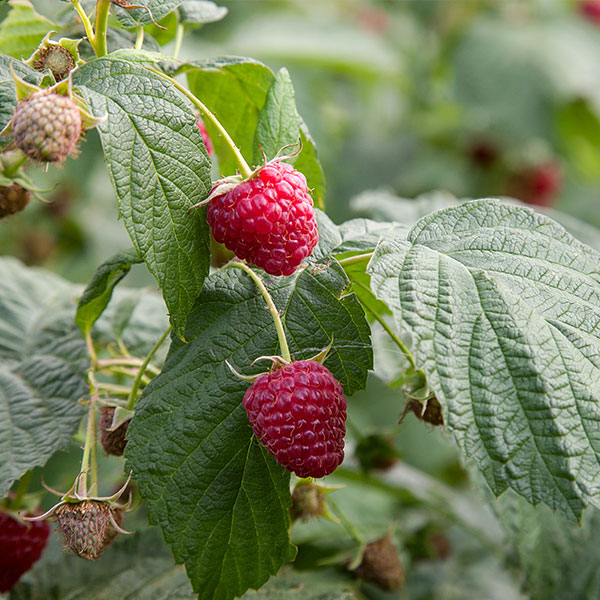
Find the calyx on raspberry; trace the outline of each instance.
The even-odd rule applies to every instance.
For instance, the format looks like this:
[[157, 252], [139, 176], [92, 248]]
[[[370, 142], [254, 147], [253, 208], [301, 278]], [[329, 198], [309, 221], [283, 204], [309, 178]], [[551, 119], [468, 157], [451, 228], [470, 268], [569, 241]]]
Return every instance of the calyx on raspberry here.
[[79, 60], [78, 46], [81, 40], [62, 38], [57, 42], [50, 40], [53, 32], [49, 32], [44, 38], [36, 50], [29, 59], [25, 63], [30, 65], [36, 70], [41, 72], [50, 71], [56, 82], [60, 82], [68, 77], [70, 73], [76, 66]]
[[346, 402], [341, 385], [325, 366], [315, 360], [306, 360], [287, 362], [278, 357], [260, 357], [274, 360], [274, 367], [272, 371], [257, 376], [244, 395], [243, 404], [256, 436], [279, 463], [299, 477], [321, 478], [331, 473], [343, 462], [346, 413]]
[[207, 219], [216, 240], [234, 252], [237, 257], [261, 268], [271, 275], [291, 275], [312, 252], [318, 241], [318, 232], [312, 199], [309, 193], [304, 175], [283, 161], [290, 156], [279, 156], [255, 170], [248, 179], [242, 180], [238, 177], [227, 178], [217, 183], [206, 201], [200, 204], [208, 203]]
[[30, 570], [34, 563], [38, 561], [44, 550], [51, 530], [49, 524], [45, 522], [26, 523], [10, 512], [0, 511], [0, 594], [11, 590], [17, 583], [23, 574]]

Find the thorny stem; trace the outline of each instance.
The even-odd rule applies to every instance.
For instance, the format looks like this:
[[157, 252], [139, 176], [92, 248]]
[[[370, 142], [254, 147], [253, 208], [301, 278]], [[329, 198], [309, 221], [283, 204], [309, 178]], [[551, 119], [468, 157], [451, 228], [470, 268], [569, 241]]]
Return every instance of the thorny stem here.
[[267, 304], [275, 325], [279, 342], [281, 353], [281, 357], [286, 361], [291, 361], [291, 357], [287, 341], [279, 313], [267, 289], [258, 275], [248, 267], [246, 263], [234, 260], [226, 264], [223, 268], [238, 268], [244, 271], [251, 277], [261, 293]]
[[29, 487], [30, 482], [32, 474], [31, 469], [22, 476], [19, 482], [14, 498], [10, 502], [8, 508], [11, 510], [16, 510], [20, 508], [21, 502]]
[[184, 34], [184, 27], [182, 23], [179, 23], [177, 27], [175, 41], [174, 49], [172, 55], [173, 59], [177, 59], [179, 55], [181, 48], [183, 40]]
[[81, 4], [79, 0], [71, 0], [74, 8], [81, 20], [85, 30], [88, 40], [95, 50], [95, 35], [93, 29], [92, 24]]
[[254, 172], [250, 167], [242, 155], [241, 152], [229, 134], [216, 117], [196, 96], [171, 77], [156, 69], [148, 67], [148, 69], [171, 83], [191, 101], [200, 111], [204, 119], [209, 121], [218, 131], [225, 141], [234, 156], [242, 174], [246, 178], [250, 178]]
[[338, 260], [339, 264], [343, 266], [346, 266], [363, 262], [370, 260], [373, 256], [373, 252], [369, 252], [371, 253], [366, 253], [352, 256], [342, 259]]
[[139, 50], [142, 49], [144, 38], [145, 31], [143, 26], [138, 26], [136, 32], [136, 40], [134, 48], [135, 50]]
[[405, 356], [413, 368], [416, 369], [416, 366], [414, 358], [409, 350], [406, 346], [398, 336], [391, 328], [384, 319], [369, 307], [365, 304], [363, 304], [363, 308], [371, 314], [380, 324], [393, 341], [399, 348]]
[[110, 0], [97, 0], [96, 11], [95, 34], [95, 46], [94, 46], [97, 58], [107, 55], [107, 30], [109, 13], [111, 4]]
[[340, 521], [344, 527], [350, 535], [358, 544], [362, 546], [366, 544], [366, 540], [362, 534], [346, 516], [341, 510], [335, 501], [328, 497], [327, 504], [331, 509], [333, 513]]
[[137, 375], [132, 385], [128, 400], [127, 407], [129, 410], [133, 410], [136, 399], [139, 386], [146, 369], [151, 360], [165, 340], [171, 331], [171, 327], [169, 326], [157, 341], [149, 353], [140, 367]]

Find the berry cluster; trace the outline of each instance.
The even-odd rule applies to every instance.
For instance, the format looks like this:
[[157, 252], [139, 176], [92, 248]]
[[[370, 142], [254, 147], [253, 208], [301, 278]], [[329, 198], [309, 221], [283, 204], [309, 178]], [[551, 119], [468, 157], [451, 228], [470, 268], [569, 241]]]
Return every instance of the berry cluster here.
[[234, 252], [236, 256], [264, 269], [268, 273], [274, 275], [290, 275], [311, 253], [318, 241], [318, 233], [312, 199], [308, 192], [305, 176], [286, 163], [273, 161], [258, 171], [256, 175], [223, 194], [213, 197], [208, 207], [207, 218], [216, 240]]
[[315, 361], [304, 360], [290, 363], [281, 368], [259, 376], [246, 392], [243, 402], [255, 434], [280, 464], [300, 477], [322, 477], [333, 472], [343, 460], [346, 411], [346, 402], [341, 385], [327, 368]]

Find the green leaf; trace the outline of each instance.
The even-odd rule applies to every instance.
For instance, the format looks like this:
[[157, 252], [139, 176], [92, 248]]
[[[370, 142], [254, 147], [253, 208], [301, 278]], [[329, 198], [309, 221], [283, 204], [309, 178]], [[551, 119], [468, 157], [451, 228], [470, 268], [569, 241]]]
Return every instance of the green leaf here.
[[[187, 72], [189, 88], [217, 117], [239, 147], [244, 157], [249, 163], [253, 163], [255, 147], [255, 134], [259, 120], [259, 116], [275, 80], [274, 76], [270, 69], [261, 63], [248, 58], [226, 57], [211, 61], [201, 62], [192, 62], [182, 66], [179, 72]], [[305, 125], [301, 122], [302, 132], [303, 151], [296, 161], [296, 167], [304, 173], [317, 206], [322, 206], [325, 189], [323, 173], [318, 160], [314, 143]], [[219, 161], [219, 169], [222, 174], [234, 174], [238, 167], [227, 145], [207, 120], [206, 125], [214, 145]], [[297, 136], [291, 143], [299, 141]], [[261, 157], [257, 164], [263, 163]]]
[[133, 28], [142, 25], [148, 25], [152, 24], [152, 18], [158, 22], [175, 9], [181, 4], [182, 0], [136, 0], [130, 4], [141, 5], [147, 7], [150, 11], [141, 8], [133, 9], [118, 8], [118, 20], [125, 28]]
[[382, 240], [369, 266], [374, 293], [393, 310], [400, 332], [412, 336], [412, 349], [418, 368], [425, 370], [429, 384], [443, 405], [445, 424], [466, 456], [475, 460], [496, 496], [511, 487], [533, 504], [544, 503], [572, 519], [578, 519], [586, 502], [599, 503], [600, 438], [597, 434], [600, 418], [599, 335], [600, 255], [579, 242], [552, 220], [520, 206], [505, 205], [493, 200], [479, 200], [436, 212], [420, 220], [409, 232], [407, 240]]
[[16, 92], [13, 77], [11, 71], [11, 65], [16, 73], [23, 79], [29, 83], [34, 84], [39, 84], [43, 75], [37, 72], [27, 65], [18, 60], [4, 55], [0, 55], [0, 130], [4, 128], [8, 123], [13, 113], [16, 106]]
[[[145, 390], [136, 407], [136, 413], [128, 432], [127, 459], [148, 505], [149, 518], [152, 524], [160, 524], [177, 562], [185, 562], [193, 587], [202, 599], [230, 599], [262, 584], [294, 555], [288, 539], [289, 476], [255, 440], [241, 402], [247, 383], [232, 375], [225, 361], [244, 373], [259, 372], [262, 367], [250, 365], [258, 356], [275, 354], [278, 349], [277, 333], [264, 301], [248, 275], [234, 268], [210, 276], [187, 323], [187, 344], [174, 340], [163, 370]], [[361, 307], [353, 295], [343, 295], [348, 282], [339, 264], [313, 264], [292, 277], [264, 278], [276, 304], [280, 308], [291, 351], [298, 359], [310, 357], [333, 340], [333, 347], [326, 363], [349, 395], [364, 386], [372, 360], [368, 327]]]
[[300, 118], [297, 111], [295, 101], [295, 92], [287, 69], [281, 67], [267, 93], [265, 102], [258, 115], [258, 120], [255, 133], [254, 148], [254, 164], [261, 164], [263, 157], [263, 152], [266, 156], [267, 160], [271, 160], [284, 146], [297, 144], [300, 138]]
[[211, 187], [209, 160], [191, 108], [167, 81], [142, 67], [119, 60], [104, 58], [91, 61], [78, 70], [75, 81], [96, 115], [108, 115], [107, 119], [98, 127], [110, 176], [117, 196], [119, 209], [136, 251], [141, 255], [161, 288], [173, 326], [178, 335], [183, 335], [186, 319], [201, 288], [209, 269], [209, 233], [203, 208], [189, 211], [190, 207], [206, 197]]
[[12, 483], [32, 467], [44, 465], [54, 452], [68, 446], [81, 420], [83, 408], [77, 401], [88, 393], [85, 378], [88, 361], [84, 342], [73, 322], [75, 290], [67, 282], [42, 270], [26, 268], [14, 259], [2, 258], [0, 262], [0, 498], [6, 494]]
[[58, 25], [36, 12], [33, 6], [29, 0], [10, 0], [11, 9], [8, 15], [0, 25], [0, 53], [20, 59], [29, 57], [35, 50], [44, 37], [49, 31], [60, 29]]
[[184, 0], [179, 8], [180, 18], [183, 23], [196, 24], [201, 24], [219, 21], [223, 19], [228, 14], [228, 8], [219, 6], [212, 1], [202, 0]]
[[118, 283], [129, 271], [132, 265], [141, 262], [135, 250], [131, 249], [116, 254], [104, 263], [97, 269], [79, 301], [75, 316], [75, 322], [84, 335], [88, 333], [111, 299], [114, 288]]

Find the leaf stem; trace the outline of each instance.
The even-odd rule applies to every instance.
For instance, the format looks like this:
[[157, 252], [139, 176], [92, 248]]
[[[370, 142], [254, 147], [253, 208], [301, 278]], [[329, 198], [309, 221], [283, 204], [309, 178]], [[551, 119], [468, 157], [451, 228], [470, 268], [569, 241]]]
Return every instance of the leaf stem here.
[[92, 24], [85, 11], [81, 5], [80, 0], [71, 0], [74, 8], [81, 20], [85, 30], [87, 39], [95, 50], [95, 36]]
[[136, 50], [141, 50], [143, 45], [145, 31], [143, 26], [138, 26], [136, 32], [136, 40], [134, 48]]
[[137, 398], [138, 389], [144, 375], [146, 368], [157, 351], [166, 339], [171, 331], [170, 325], [164, 332], [154, 345], [150, 352], [140, 367], [137, 375], [133, 382], [129, 396], [128, 395], [127, 409], [132, 410], [134, 409], [134, 405]]
[[95, 50], [97, 58], [107, 55], [107, 34], [108, 20], [111, 3], [110, 0], [97, 0], [96, 9], [95, 34]]
[[160, 71], [150, 67], [146, 67], [151, 71], [170, 82], [173, 86], [185, 95], [200, 111], [204, 119], [208, 120], [218, 131], [225, 141], [234, 156], [242, 174], [246, 178], [251, 178], [253, 171], [244, 158], [235, 143], [226, 130], [216, 117], [195, 95], [178, 82], [171, 77]]
[[346, 516], [333, 499], [329, 498], [327, 500], [327, 504], [331, 509], [333, 513], [340, 521], [350, 535], [358, 544], [362, 546], [366, 544], [366, 540], [364, 536]]
[[416, 366], [414, 358], [410, 351], [395, 332], [391, 328], [384, 319], [367, 305], [363, 303], [363, 308], [377, 320], [392, 340], [399, 348], [414, 369], [416, 369]]
[[92, 369], [95, 371], [98, 366], [98, 360], [91, 335], [91, 330], [88, 330], [85, 335], [85, 340], [87, 349], [90, 356]]
[[291, 357], [286, 337], [279, 313], [275, 305], [269, 292], [260, 278], [246, 263], [234, 260], [226, 264], [223, 268], [238, 268], [244, 271], [251, 277], [261, 293], [266, 302], [274, 322], [276, 329], [282, 358], [286, 361], [291, 361]]
[[177, 27], [175, 39], [175, 43], [172, 55], [173, 59], [177, 60], [181, 49], [184, 35], [184, 25], [180, 22]]
[[[88, 413], [86, 436], [80, 472], [82, 475], [79, 480], [79, 488], [76, 492], [83, 496], [87, 496], [87, 472], [90, 465], [90, 455], [96, 443], [96, 418], [96, 410], [97, 384], [92, 371], [88, 375], [88, 380], [90, 384], [90, 401]], [[97, 468], [94, 450], [92, 464], [91, 473], [92, 489], [97, 483]]]
[[371, 259], [373, 255], [373, 252], [366, 253], [352, 256], [346, 258], [340, 259], [338, 261], [340, 265], [345, 266], [351, 265], [367, 261]]
[[102, 391], [111, 394], [129, 397], [131, 393], [131, 387], [123, 385], [112, 384], [101, 382], [97, 384], [97, 388], [99, 392]]
[[28, 470], [20, 479], [14, 498], [10, 502], [8, 506], [9, 510], [17, 510], [20, 508], [21, 502], [29, 487], [30, 482], [32, 474], [32, 470]]

